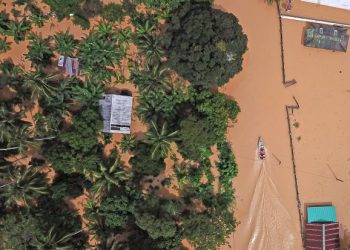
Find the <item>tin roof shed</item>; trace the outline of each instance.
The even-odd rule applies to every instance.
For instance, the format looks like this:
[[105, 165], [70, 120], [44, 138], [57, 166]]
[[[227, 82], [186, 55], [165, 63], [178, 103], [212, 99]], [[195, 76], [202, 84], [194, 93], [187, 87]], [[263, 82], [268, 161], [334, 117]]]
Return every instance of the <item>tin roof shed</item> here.
[[109, 94], [104, 96], [104, 99], [99, 101], [101, 112], [103, 119], [103, 132], [107, 133], [111, 133], [130, 134], [131, 123], [132, 113], [132, 104], [133, 98], [129, 96], [117, 95]]

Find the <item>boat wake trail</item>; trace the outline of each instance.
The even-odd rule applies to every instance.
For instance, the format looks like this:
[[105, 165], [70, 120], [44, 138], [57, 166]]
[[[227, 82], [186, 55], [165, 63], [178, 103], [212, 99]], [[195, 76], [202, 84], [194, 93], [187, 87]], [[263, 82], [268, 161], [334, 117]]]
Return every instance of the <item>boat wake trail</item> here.
[[248, 215], [248, 222], [250, 234], [251, 235], [248, 247], [249, 250], [282, 250], [295, 250], [295, 235], [291, 218], [287, 210], [281, 201], [280, 196], [270, 174], [269, 157], [268, 150], [267, 153], [267, 158], [263, 161], [256, 158], [255, 167], [261, 168], [258, 176]]

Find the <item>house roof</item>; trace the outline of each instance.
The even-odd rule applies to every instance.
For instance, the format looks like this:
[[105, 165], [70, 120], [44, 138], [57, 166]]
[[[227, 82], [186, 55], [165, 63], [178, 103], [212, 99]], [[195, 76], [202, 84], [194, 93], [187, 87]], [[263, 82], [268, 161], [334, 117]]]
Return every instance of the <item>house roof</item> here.
[[348, 0], [303, 0], [301, 1], [307, 2], [314, 3], [331, 7], [339, 8], [344, 9], [350, 10], [350, 1]]
[[111, 94], [109, 95], [105, 95], [103, 99], [99, 101], [101, 112], [103, 119], [103, 132], [109, 133], [113, 133], [130, 134], [131, 121], [132, 113], [132, 104], [133, 98], [129, 96], [115, 95]]
[[305, 224], [305, 250], [340, 250], [339, 227], [339, 223], [331, 223], [325, 224], [316, 223], [312, 224]]
[[336, 208], [333, 206], [316, 206], [314, 207], [308, 207], [307, 210], [307, 221], [308, 223], [327, 222], [336, 222]]
[[347, 29], [335, 26], [323, 25], [313, 23], [305, 30], [304, 37], [304, 45], [310, 47], [320, 48], [325, 49], [336, 51], [346, 52], [349, 39], [349, 37], [347, 34]]

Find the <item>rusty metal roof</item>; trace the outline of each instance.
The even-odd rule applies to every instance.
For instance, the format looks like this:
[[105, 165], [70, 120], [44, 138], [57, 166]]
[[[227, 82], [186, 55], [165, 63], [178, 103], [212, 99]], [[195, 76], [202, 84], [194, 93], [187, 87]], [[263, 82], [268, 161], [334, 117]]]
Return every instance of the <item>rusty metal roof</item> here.
[[339, 227], [338, 223], [309, 223], [305, 225], [305, 250], [340, 250]]

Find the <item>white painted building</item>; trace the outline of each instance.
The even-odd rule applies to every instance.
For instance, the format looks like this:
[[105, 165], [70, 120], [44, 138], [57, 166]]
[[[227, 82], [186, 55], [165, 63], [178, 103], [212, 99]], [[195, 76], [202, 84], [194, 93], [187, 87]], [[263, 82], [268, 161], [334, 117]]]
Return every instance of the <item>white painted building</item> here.
[[132, 107], [133, 97], [127, 96], [108, 94], [110, 95], [105, 95], [103, 99], [99, 101], [101, 112], [103, 119], [103, 132], [107, 133], [111, 133], [130, 134], [131, 123], [132, 113]]
[[350, 10], [350, 0], [303, 0], [301, 1], [312, 3], [323, 5], [331, 7], [339, 8], [344, 9]]

